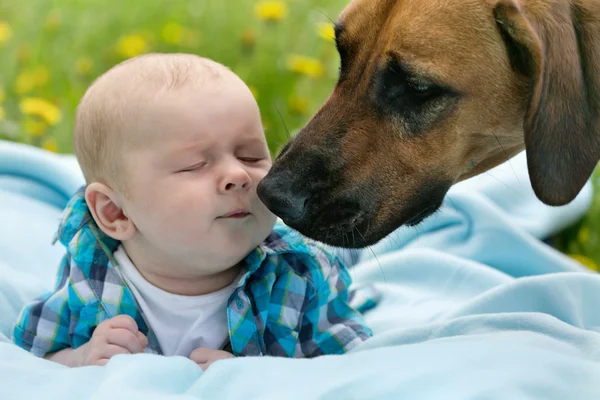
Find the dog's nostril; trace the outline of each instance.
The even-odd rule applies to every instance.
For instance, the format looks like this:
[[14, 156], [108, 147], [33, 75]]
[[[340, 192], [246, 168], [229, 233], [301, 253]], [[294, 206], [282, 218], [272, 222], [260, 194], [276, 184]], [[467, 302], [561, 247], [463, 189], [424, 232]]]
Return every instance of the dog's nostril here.
[[283, 214], [292, 219], [297, 219], [301, 217], [304, 213], [307, 197], [303, 196], [301, 197], [293, 197], [284, 199], [283, 203], [282, 205], [284, 209], [282, 212]]
[[258, 196], [271, 212], [284, 220], [297, 219], [301, 217], [304, 213], [308, 196], [292, 192], [292, 188], [275, 183], [271, 179], [266, 178], [258, 184], [257, 191]]

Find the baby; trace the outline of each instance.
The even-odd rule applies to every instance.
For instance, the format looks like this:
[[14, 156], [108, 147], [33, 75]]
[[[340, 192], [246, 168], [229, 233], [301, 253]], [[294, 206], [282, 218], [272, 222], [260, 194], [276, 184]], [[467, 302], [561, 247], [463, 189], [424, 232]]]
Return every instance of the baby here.
[[272, 165], [257, 105], [248, 87], [229, 69], [211, 60], [188, 54], [149, 54], [123, 62], [97, 79], [87, 91], [78, 106], [74, 130], [75, 152], [88, 184], [72, 198], [63, 215], [56, 238], [68, 249], [59, 268], [55, 289], [23, 308], [14, 330], [14, 343], [36, 355], [69, 366], [104, 365], [116, 354], [150, 353], [188, 357], [204, 369], [216, 360], [237, 356], [315, 357], [319, 355], [344, 353], [372, 336], [359, 311], [349, 304], [350, 275], [337, 257], [278, 222], [256, 196], [256, 186]]

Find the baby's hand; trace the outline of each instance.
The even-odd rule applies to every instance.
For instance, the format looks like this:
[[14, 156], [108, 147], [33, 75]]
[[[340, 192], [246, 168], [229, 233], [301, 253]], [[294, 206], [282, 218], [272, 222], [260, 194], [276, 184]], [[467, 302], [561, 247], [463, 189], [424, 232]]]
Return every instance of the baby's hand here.
[[222, 350], [216, 350], [205, 348], [198, 348], [191, 353], [189, 358], [193, 361], [197, 363], [204, 372], [214, 361], [225, 359], [234, 358], [233, 354]]
[[129, 315], [120, 315], [103, 322], [97, 326], [89, 342], [81, 347], [81, 366], [96, 365], [104, 366], [112, 356], [119, 354], [133, 354], [142, 352], [148, 343], [146, 336], [139, 331], [136, 322]]

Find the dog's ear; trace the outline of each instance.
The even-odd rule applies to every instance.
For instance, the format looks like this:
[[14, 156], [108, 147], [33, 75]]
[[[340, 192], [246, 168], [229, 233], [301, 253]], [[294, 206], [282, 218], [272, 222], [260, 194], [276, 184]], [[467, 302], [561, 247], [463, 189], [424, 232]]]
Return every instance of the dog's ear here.
[[545, 11], [536, 10], [540, 15], [528, 15], [527, 11], [520, 8], [515, 0], [500, 0], [494, 9], [494, 17], [507, 48], [512, 68], [529, 81], [529, 96], [523, 127], [529, 174], [533, 188], [538, 198], [546, 204], [556, 206], [567, 204], [575, 198], [591, 175], [600, 157], [600, 127], [599, 123], [600, 101], [600, 20], [587, 10], [578, 9], [568, 1], [551, 3]]

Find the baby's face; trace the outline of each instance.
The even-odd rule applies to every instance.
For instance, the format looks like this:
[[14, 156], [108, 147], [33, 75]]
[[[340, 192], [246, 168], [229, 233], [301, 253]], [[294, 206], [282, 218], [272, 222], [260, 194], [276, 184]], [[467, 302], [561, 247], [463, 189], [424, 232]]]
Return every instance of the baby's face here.
[[271, 166], [271, 159], [265, 138], [257, 105], [249, 90], [239, 81], [228, 79], [201, 90], [185, 89], [163, 95], [140, 114], [136, 123], [136, 135], [140, 135], [137, 148], [127, 149], [125, 160], [128, 193], [124, 209], [139, 230], [136, 239], [157, 258], [173, 261], [184, 273], [209, 274], [219, 272], [236, 264], [267, 237], [273, 228], [275, 218], [257, 197], [256, 186]]

